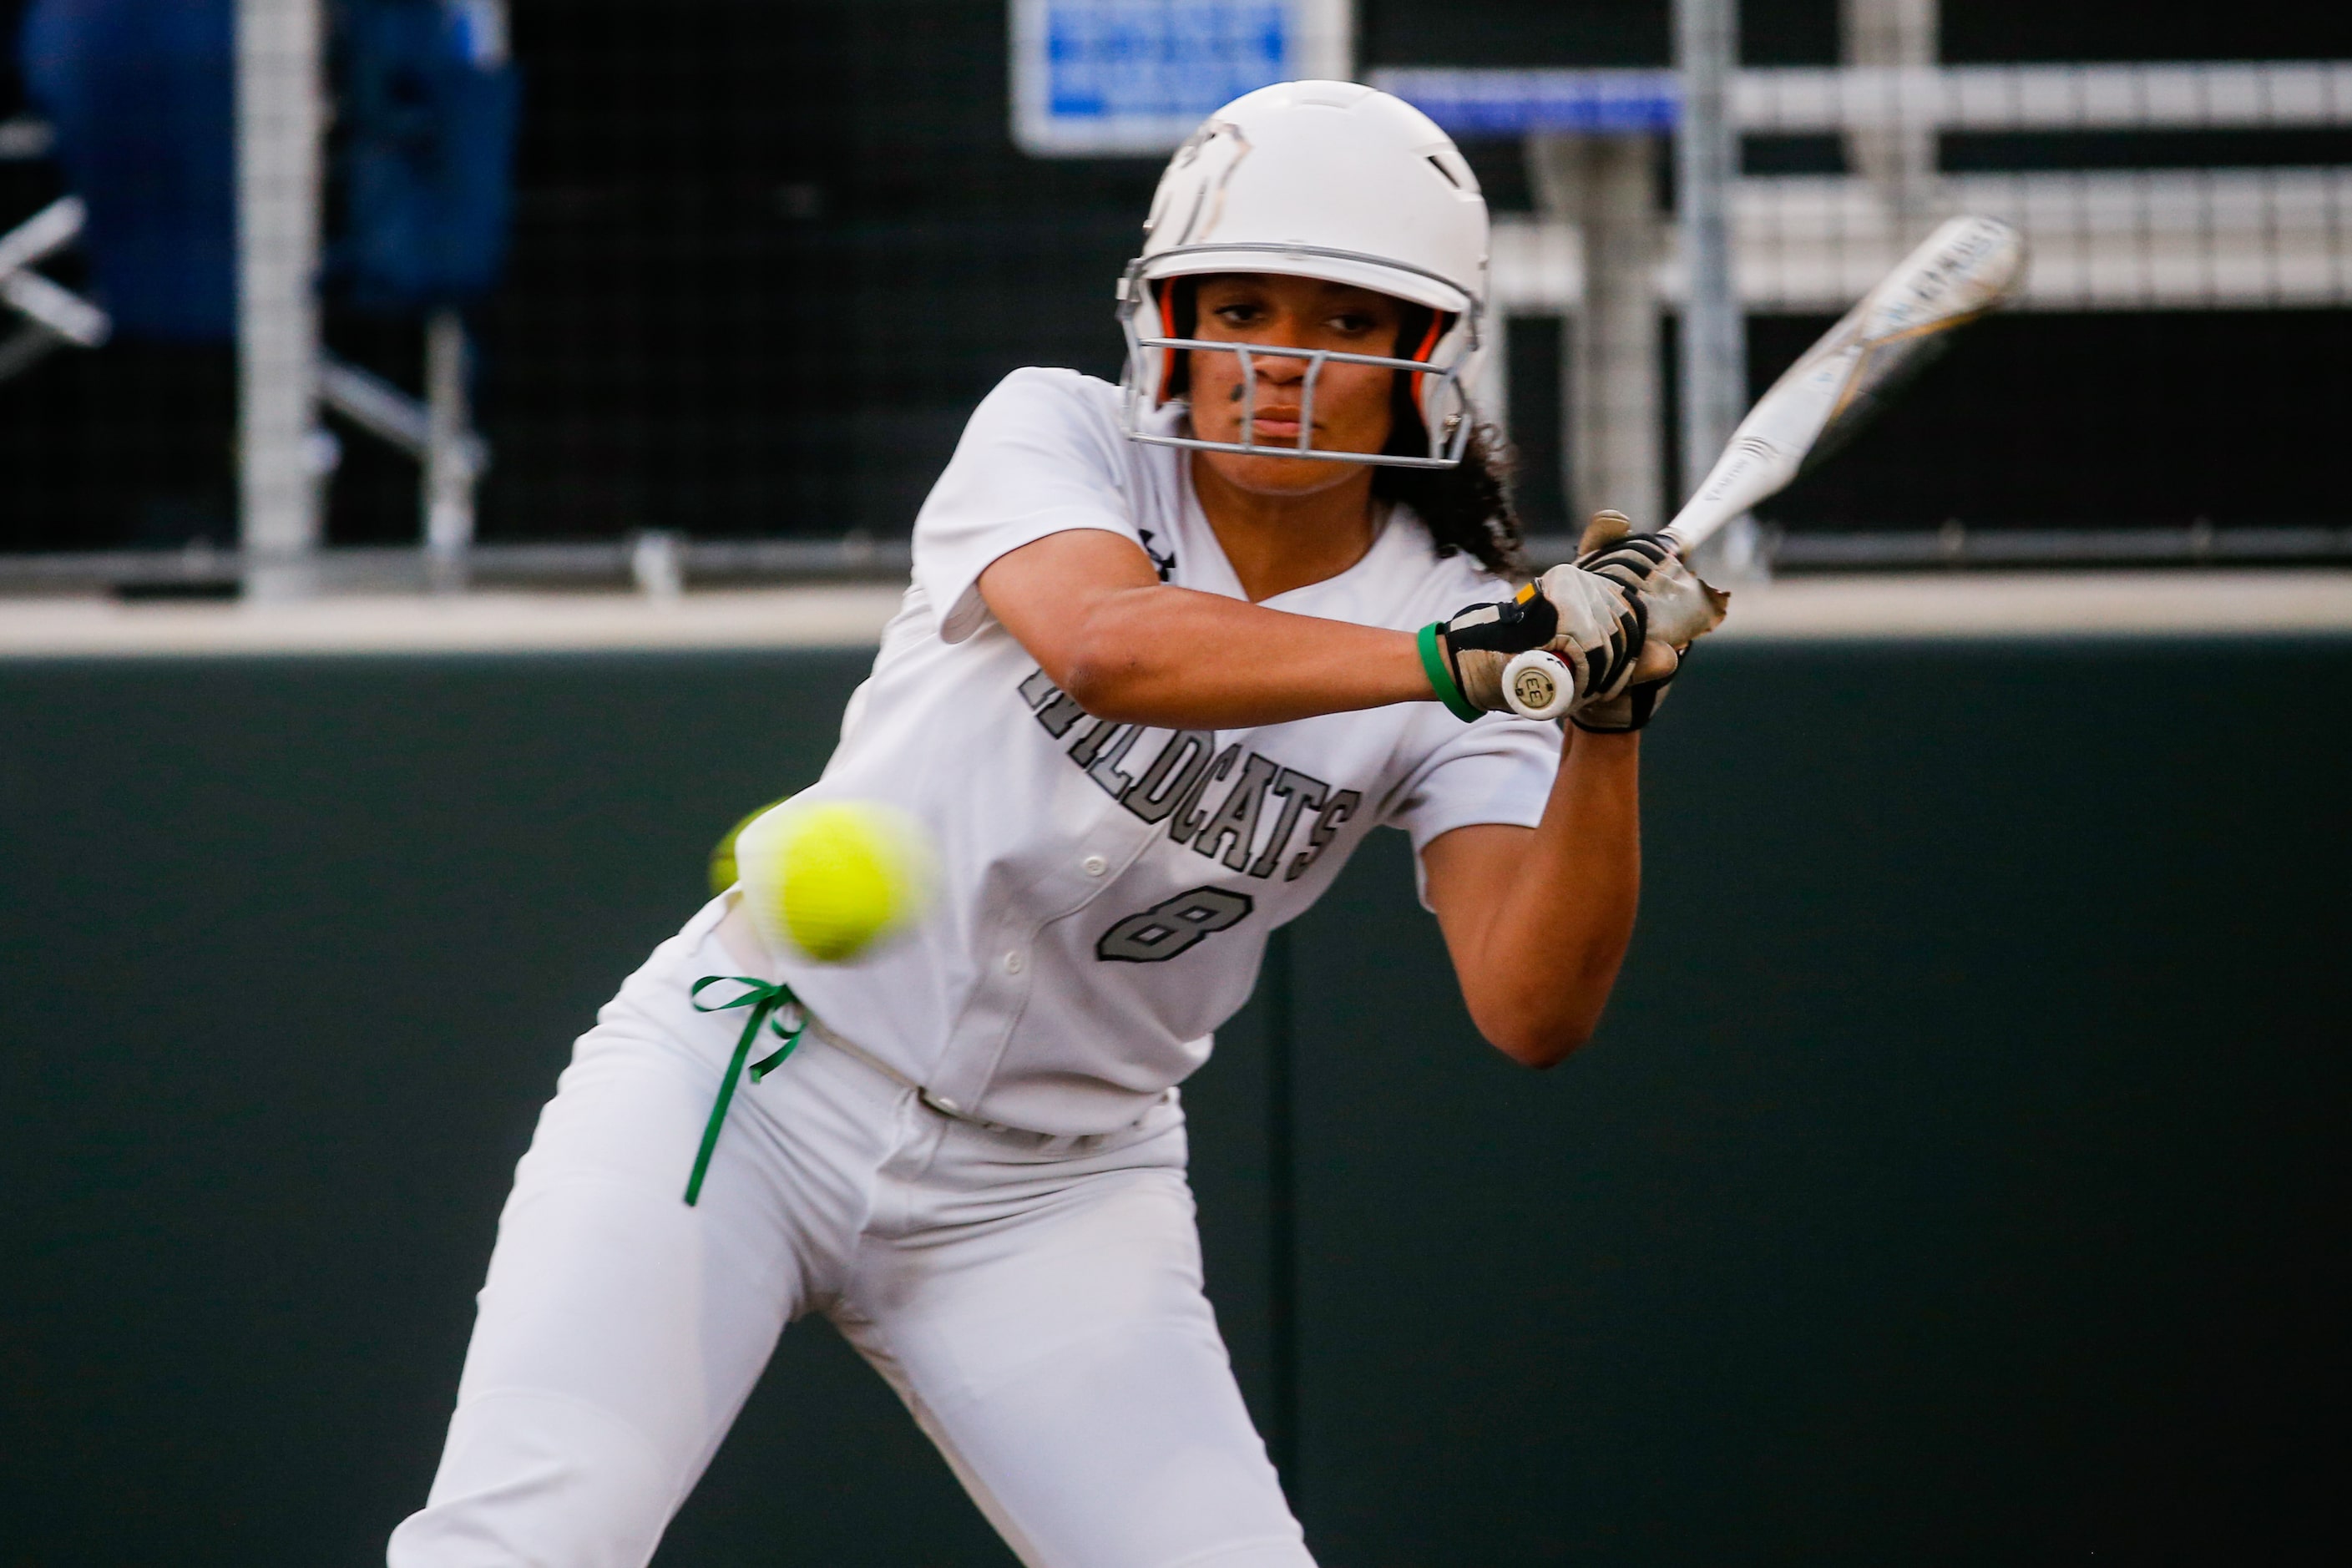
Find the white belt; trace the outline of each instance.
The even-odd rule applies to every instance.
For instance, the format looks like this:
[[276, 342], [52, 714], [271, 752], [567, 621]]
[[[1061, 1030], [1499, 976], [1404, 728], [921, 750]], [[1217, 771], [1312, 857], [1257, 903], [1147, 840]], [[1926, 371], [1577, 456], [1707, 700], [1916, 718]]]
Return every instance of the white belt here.
[[810, 1014], [806, 1014], [806, 1031], [810, 1036], [854, 1058], [904, 1089], [911, 1090], [923, 1105], [940, 1114], [990, 1131], [1041, 1138], [1052, 1136], [991, 1121], [975, 1116], [959, 1104], [920, 1084], [877, 1056], [846, 1038]]

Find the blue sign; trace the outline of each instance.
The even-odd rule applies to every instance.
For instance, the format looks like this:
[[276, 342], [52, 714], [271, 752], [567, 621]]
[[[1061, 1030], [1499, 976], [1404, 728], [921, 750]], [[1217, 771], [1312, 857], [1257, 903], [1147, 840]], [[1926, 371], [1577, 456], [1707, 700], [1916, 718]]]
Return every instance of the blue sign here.
[[1189, 116], [1197, 120], [1234, 98], [1283, 78], [1289, 17], [1279, 2], [1139, 6], [1097, 0], [1062, 0], [1047, 6], [1048, 97], [1055, 119]]
[[1531, 132], [1622, 134], [1672, 132], [1680, 114], [1679, 79], [1673, 71], [1629, 69], [1454, 69], [1416, 68], [1381, 70], [1373, 76], [1374, 84], [1412, 103], [1456, 138], [1517, 136]]
[[1349, 42], [1348, 0], [1013, 0], [1014, 136], [1025, 150], [1040, 155], [1135, 154], [1170, 151], [1217, 107], [1256, 88], [1281, 80], [1346, 75]]

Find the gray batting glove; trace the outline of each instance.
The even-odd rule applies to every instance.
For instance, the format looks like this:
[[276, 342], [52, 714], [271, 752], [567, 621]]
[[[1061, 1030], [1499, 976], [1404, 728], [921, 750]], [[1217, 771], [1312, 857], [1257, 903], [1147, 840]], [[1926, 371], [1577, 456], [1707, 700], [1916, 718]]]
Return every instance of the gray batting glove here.
[[1615, 583], [1569, 564], [1552, 569], [1509, 601], [1471, 605], [1436, 627], [1438, 644], [1461, 695], [1473, 709], [1510, 711], [1503, 691], [1503, 670], [1515, 655], [1539, 647], [1553, 653], [1570, 668], [1580, 702], [1621, 693], [1632, 678], [1644, 645], [1645, 611], [1638, 599]]
[[1640, 663], [1622, 691], [1577, 703], [1570, 715], [1580, 728], [1601, 733], [1625, 732], [1643, 728], [1657, 710], [1691, 644], [1722, 622], [1729, 596], [1696, 577], [1664, 535], [1633, 532], [1625, 514], [1605, 510], [1595, 514], [1584, 535], [1577, 565], [1636, 595], [1646, 614], [1648, 638]]
[[1725, 616], [1730, 595], [1705, 583], [1689, 567], [1664, 534], [1632, 531], [1629, 519], [1615, 510], [1596, 511], [1583, 536], [1575, 565], [1614, 582], [1644, 601], [1650, 642], [1681, 649], [1718, 626]]

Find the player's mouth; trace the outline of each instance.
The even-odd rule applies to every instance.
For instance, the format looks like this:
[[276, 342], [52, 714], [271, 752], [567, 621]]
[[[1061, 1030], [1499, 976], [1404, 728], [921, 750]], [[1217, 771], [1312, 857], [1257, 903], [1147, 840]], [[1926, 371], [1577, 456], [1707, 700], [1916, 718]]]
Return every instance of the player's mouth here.
[[1258, 411], [1250, 423], [1256, 439], [1263, 441], [1276, 440], [1287, 443], [1295, 443], [1301, 430], [1298, 409], [1276, 409]]

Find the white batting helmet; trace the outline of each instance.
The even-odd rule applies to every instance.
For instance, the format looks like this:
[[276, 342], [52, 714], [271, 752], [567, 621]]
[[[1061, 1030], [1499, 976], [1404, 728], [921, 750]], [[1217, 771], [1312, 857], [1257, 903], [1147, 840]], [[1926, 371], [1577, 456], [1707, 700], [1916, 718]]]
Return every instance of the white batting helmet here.
[[[1489, 219], [1475, 177], [1450, 138], [1421, 111], [1384, 91], [1351, 83], [1302, 80], [1258, 89], [1215, 111], [1179, 149], [1160, 183], [1145, 228], [1144, 252], [1129, 264], [1120, 282], [1118, 312], [1129, 348], [1122, 424], [1129, 437], [1150, 444], [1411, 467], [1448, 468], [1459, 462], [1473, 424], [1465, 381], [1485, 331]], [[1144, 416], [1172, 399], [1184, 350], [1238, 348], [1183, 335], [1172, 279], [1208, 273], [1280, 273], [1364, 287], [1429, 309], [1433, 320], [1421, 342], [1399, 345], [1397, 358], [1249, 345], [1240, 356], [1306, 358], [1307, 410], [1296, 444], [1258, 444], [1246, 419], [1238, 443], [1146, 432]], [[1323, 362], [1379, 364], [1408, 373], [1429, 443], [1425, 456], [1339, 452], [1311, 448], [1311, 398]]]

